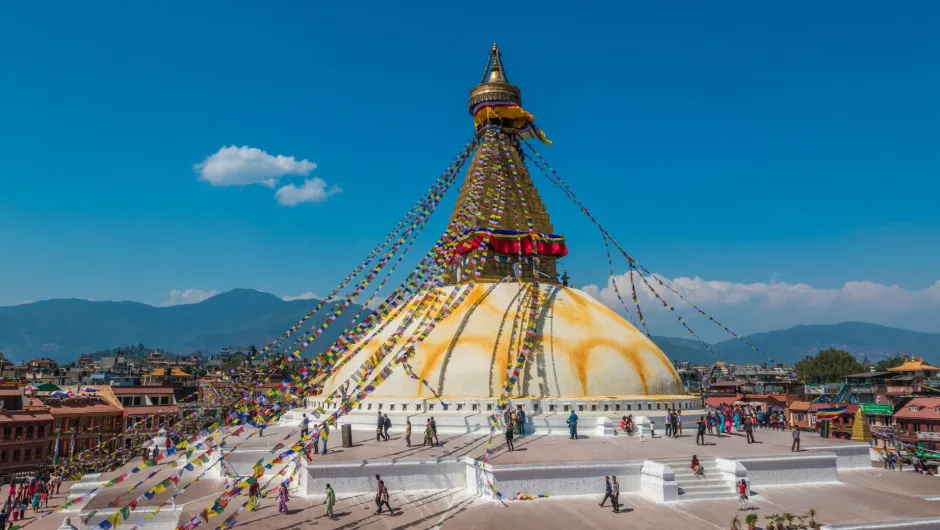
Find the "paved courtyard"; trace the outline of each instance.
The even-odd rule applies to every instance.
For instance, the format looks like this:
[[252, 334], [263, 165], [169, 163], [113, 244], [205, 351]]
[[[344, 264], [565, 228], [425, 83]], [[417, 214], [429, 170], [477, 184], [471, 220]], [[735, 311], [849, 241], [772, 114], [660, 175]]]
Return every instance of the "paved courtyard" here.
[[[618, 514], [597, 505], [603, 493], [602, 477], [598, 477], [598, 491], [587, 495], [500, 503], [473, 496], [464, 489], [392, 492], [391, 503], [396, 509], [394, 515], [375, 515], [372, 494], [349, 495], [337, 490], [336, 520], [323, 517], [322, 498], [290, 500], [288, 514], [278, 514], [273, 495], [265, 498], [257, 512], [242, 512], [234, 527], [250, 529], [290, 530], [296, 528], [456, 529], [487, 528], [650, 528], [727, 529], [733, 516], [741, 515], [734, 500], [705, 500], [657, 504], [634, 495], [621, 495], [628, 511]], [[751, 501], [752, 512], [761, 516], [760, 528], [765, 528], [764, 515], [787, 512], [804, 515], [810, 507], [817, 509], [817, 519], [826, 524], [932, 517], [940, 517], [940, 489], [938, 478], [875, 468], [839, 472], [840, 483], [755, 488]], [[790, 432], [757, 430], [757, 444], [747, 444], [743, 436], [706, 437], [707, 445], [698, 447], [692, 434], [677, 438], [598, 437], [588, 433], [576, 441], [565, 436], [531, 435], [516, 442], [517, 451], [507, 453], [499, 436], [492, 463], [507, 464], [628, 460], [684, 457], [695, 453], [702, 457], [790, 454]], [[339, 432], [332, 432], [331, 452], [317, 461], [357, 461], [456, 456], [481, 457], [488, 437], [461, 435], [441, 435], [442, 447], [405, 447], [402, 433], [393, 434], [389, 442], [378, 442], [365, 431], [354, 431], [354, 447], [341, 448]], [[116, 498], [153, 471], [131, 475], [123, 484], [102, 491], [84, 509], [107, 511], [110, 504], [123, 505], [173, 472], [166, 463], [159, 464], [160, 473], [115, 504]], [[202, 480], [194, 483], [176, 501], [182, 508], [182, 521], [195, 517], [225, 489], [220, 480]], [[257, 457], [274, 458], [267, 450], [297, 436], [296, 429], [282, 426], [269, 429], [263, 438], [254, 437], [244, 442], [232, 436], [226, 446], [253, 449]], [[844, 442], [804, 434], [803, 451]], [[60, 512], [31, 525], [34, 530], [55, 530], [65, 517]], [[248, 497], [234, 499], [224, 514], [199, 527], [214, 530]], [[175, 490], [169, 489], [137, 507], [138, 512], [166, 501]], [[98, 478], [105, 481], [133, 467], [133, 461], [122, 469]], [[168, 528], [155, 519], [141, 526], [159, 530]], [[183, 476], [180, 487], [199, 474], [200, 468]], [[71, 514], [72, 523], [80, 526], [77, 514]], [[61, 504], [64, 496], [52, 500], [52, 506]]]

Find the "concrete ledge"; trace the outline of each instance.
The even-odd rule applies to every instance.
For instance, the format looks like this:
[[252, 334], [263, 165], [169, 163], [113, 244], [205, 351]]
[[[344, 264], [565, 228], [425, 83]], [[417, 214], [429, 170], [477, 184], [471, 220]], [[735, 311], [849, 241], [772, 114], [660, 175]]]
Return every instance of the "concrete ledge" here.
[[813, 451], [823, 451], [829, 453], [834, 453], [837, 457], [837, 470], [842, 471], [856, 469], [872, 468], [871, 451], [871, 446], [867, 443], [860, 442], [858, 443], [845, 443], [817, 446], [810, 446], [805, 449]]
[[603, 492], [604, 485], [603, 476], [617, 476], [621, 493], [635, 492], [640, 491], [641, 473], [644, 461], [611, 462], [555, 464], [504, 465], [493, 467], [493, 473], [497, 486], [502, 493], [510, 495], [517, 493], [559, 495], [583, 495]]
[[300, 480], [300, 493], [309, 496], [322, 494], [328, 482], [337, 490], [354, 494], [374, 492], [377, 486], [375, 474], [381, 475], [389, 490], [436, 490], [468, 487], [468, 476], [474, 477], [469, 487], [479, 490], [481, 481], [484, 489], [486, 484], [482, 470], [469, 471], [468, 467], [478, 466], [474, 460], [463, 457], [452, 458], [420, 459], [324, 463], [305, 464]]
[[940, 517], [932, 517], [928, 518], [908, 519], [899, 520], [867, 523], [860, 523], [821, 525], [822, 530], [892, 530], [896, 529], [901, 530], [934, 530], [940, 527]]
[[614, 436], [615, 434], [613, 426], [613, 423], [610, 418], [606, 417], [597, 418], [594, 434], [598, 436]]
[[[72, 501], [86, 494], [90, 491], [106, 483], [106, 481], [101, 481], [95, 480], [102, 475], [99, 473], [91, 473], [83, 476], [81, 480], [70, 487], [66, 502]], [[80, 502], [72, 505], [67, 509], [63, 510], [63, 513], [69, 513], [80, 512], [82, 508], [96, 496], [97, 492], [89, 497], [84, 499]]]
[[737, 484], [744, 479], [747, 486], [748, 495], [750, 495], [750, 479], [747, 468], [739, 461], [720, 458], [716, 458], [716, 464], [723, 478], [735, 485], [735, 492], [737, 492]]
[[643, 464], [641, 471], [640, 486], [640, 494], [647, 499], [658, 503], [671, 502], [679, 500], [678, 483], [675, 479], [674, 473], [670, 466], [663, 464], [647, 460]]
[[803, 453], [790, 456], [749, 457], [732, 458], [726, 459], [739, 462], [746, 469], [750, 487], [757, 487], [771, 485], [802, 484], [838, 481], [837, 466], [837, 456], [832, 453]]

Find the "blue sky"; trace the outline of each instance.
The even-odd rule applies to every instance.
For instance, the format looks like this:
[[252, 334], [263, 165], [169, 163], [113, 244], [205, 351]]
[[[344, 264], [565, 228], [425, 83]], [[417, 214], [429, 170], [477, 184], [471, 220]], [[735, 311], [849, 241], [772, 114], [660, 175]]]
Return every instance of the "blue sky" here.
[[[751, 3], [611, 3], [577, 11], [569, 1], [508, 5], [484, 17], [463, 4], [366, 2], [345, 9], [311, 2], [228, 2], [144, 3], [6, 2], [0, 5], [0, 177], [0, 305], [63, 297], [166, 303], [171, 290], [221, 291], [246, 286], [285, 296], [328, 292], [388, 230], [469, 139], [473, 129], [466, 108], [467, 90], [479, 81], [490, 44], [498, 40], [510, 78], [523, 89], [525, 105], [555, 142], [542, 151], [613, 234], [646, 266], [667, 278], [696, 278], [735, 285], [803, 284], [828, 293], [858, 280], [898, 288], [916, 298], [940, 279], [940, 216], [937, 212], [940, 93], [940, 5], [928, 2], [804, 2], [777, 8]], [[230, 144], [316, 163], [310, 175], [342, 190], [321, 201], [282, 206], [269, 186], [210, 186], [192, 167]], [[609, 269], [597, 231], [542, 179], [538, 181], [557, 229], [568, 237], [572, 253], [565, 264], [576, 284], [605, 284]], [[449, 216], [453, 194], [422, 238], [422, 253]], [[304, 175], [281, 179], [300, 186]]]

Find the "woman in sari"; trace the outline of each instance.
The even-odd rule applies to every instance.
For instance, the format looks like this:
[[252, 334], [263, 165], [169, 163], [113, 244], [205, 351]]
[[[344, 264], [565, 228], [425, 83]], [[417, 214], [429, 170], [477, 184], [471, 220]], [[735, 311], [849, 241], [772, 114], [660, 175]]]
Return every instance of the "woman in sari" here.
[[289, 499], [288, 485], [288, 481], [281, 482], [278, 493], [279, 513], [288, 513], [287, 502]]

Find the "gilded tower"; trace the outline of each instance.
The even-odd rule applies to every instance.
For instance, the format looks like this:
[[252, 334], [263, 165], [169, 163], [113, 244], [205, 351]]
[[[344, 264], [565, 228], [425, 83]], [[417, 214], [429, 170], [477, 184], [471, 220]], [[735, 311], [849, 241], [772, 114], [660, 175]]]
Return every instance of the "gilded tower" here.
[[[532, 281], [534, 270], [532, 260], [534, 254], [521, 252], [512, 245], [513, 241], [530, 240], [527, 219], [531, 219], [540, 244], [536, 245], [535, 252], [539, 259], [539, 283], [558, 284], [556, 261], [568, 252], [563, 237], [555, 233], [549, 214], [527, 170], [520, 146], [520, 138], [534, 130], [544, 137], [534, 126], [531, 115], [521, 109], [522, 97], [520, 88], [510, 83], [502, 62], [500, 50], [494, 42], [480, 83], [470, 90], [469, 110], [474, 119], [477, 135], [482, 139], [488, 130], [496, 129], [501, 133], [505, 149], [478, 149], [470, 164], [452, 215], [452, 222], [465, 213], [471, 219], [464, 238], [469, 241], [487, 240], [487, 259], [479, 281], [492, 282], [516, 275], [521, 276], [521, 281]], [[469, 279], [458, 276], [459, 263], [448, 279], [450, 284], [465, 283]], [[490, 220], [495, 200], [501, 202], [501, 215], [495, 223]], [[517, 173], [512, 182], [508, 182], [508, 156], [514, 164]], [[473, 202], [470, 197], [475, 192], [478, 198]], [[517, 188], [517, 184], [525, 201], [524, 205]], [[476, 247], [469, 243], [466, 248]]]

